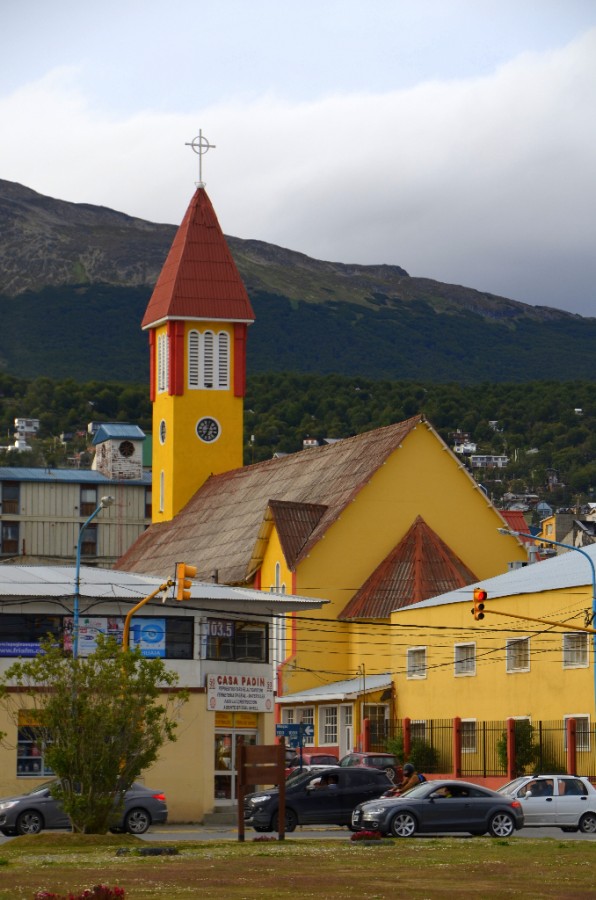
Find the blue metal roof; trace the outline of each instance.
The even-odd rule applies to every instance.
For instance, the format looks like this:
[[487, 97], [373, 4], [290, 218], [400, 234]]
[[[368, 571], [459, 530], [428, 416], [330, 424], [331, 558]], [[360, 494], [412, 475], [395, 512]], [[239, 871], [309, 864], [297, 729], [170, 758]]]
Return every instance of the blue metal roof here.
[[145, 440], [145, 434], [139, 426], [125, 423], [102, 423], [93, 438], [92, 444], [96, 445], [111, 439], [122, 440], [126, 439], [133, 440]]
[[70, 483], [86, 485], [98, 484], [107, 485], [114, 484], [151, 485], [152, 480], [151, 473], [144, 472], [140, 479], [110, 479], [96, 470], [20, 467], [0, 467], [0, 481], [6, 481], [58, 483]]

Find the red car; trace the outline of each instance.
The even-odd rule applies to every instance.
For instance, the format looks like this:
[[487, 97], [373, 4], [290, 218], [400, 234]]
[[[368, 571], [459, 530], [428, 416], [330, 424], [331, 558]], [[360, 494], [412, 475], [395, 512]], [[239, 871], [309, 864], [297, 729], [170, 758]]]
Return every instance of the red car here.
[[339, 762], [339, 766], [343, 767], [358, 766], [364, 766], [379, 769], [385, 772], [392, 781], [401, 781], [403, 777], [402, 767], [395, 755], [384, 752], [353, 752], [344, 756]]
[[[331, 753], [313, 752], [303, 752], [302, 757], [302, 766], [331, 766], [338, 765], [339, 761], [337, 756]], [[296, 769], [300, 768], [300, 753], [295, 753], [290, 760], [286, 759], [286, 776]]]

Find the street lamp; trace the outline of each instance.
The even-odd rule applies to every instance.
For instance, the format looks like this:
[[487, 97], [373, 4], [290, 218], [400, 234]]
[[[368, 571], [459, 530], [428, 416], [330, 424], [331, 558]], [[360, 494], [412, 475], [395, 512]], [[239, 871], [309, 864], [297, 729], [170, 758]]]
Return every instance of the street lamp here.
[[[501, 528], [496, 529], [502, 534], [527, 538], [532, 540], [566, 548], [566, 549], [576, 551], [586, 558], [590, 566], [592, 583], [592, 613], [590, 623], [585, 622], [593, 627], [596, 619], [596, 569], [593, 560], [589, 554], [581, 548], [568, 544], [511, 529]], [[593, 641], [594, 663], [595, 697], [596, 699], [596, 634], [594, 634]]]
[[97, 507], [80, 528], [77, 545], [76, 560], [74, 601], [73, 610], [73, 658], [78, 657], [79, 621], [80, 576], [81, 557], [82, 541], [85, 530], [102, 509], [109, 507], [115, 502], [113, 496], [104, 496]]

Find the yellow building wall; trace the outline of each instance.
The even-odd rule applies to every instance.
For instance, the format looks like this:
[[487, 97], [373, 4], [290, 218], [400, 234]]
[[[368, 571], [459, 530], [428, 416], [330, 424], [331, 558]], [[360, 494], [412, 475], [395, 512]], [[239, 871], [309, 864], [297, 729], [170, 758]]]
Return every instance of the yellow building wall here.
[[[182, 395], [171, 396], [168, 392], [156, 392], [153, 407], [153, 522], [169, 521], [178, 513], [209, 476], [241, 467], [243, 460], [243, 397], [234, 397], [234, 332], [232, 323], [219, 322], [215, 323], [184, 322], [184, 391]], [[188, 362], [187, 347], [189, 330], [199, 328], [203, 331], [211, 327], [215, 332], [226, 331], [230, 337], [230, 386], [228, 390], [201, 390], [188, 388]], [[214, 418], [220, 425], [220, 436], [210, 444], [197, 438], [196, 424], [202, 417]], [[167, 330], [165, 325], [155, 330], [155, 366], [157, 370], [157, 349], [159, 336]], [[166, 438], [163, 444], [160, 439], [160, 425], [163, 420], [166, 425]], [[163, 473], [164, 501], [160, 503], [160, 488]]]
[[427, 425], [422, 423], [412, 431], [355, 497], [297, 568], [296, 594], [331, 600], [317, 614], [318, 625], [302, 621], [308, 614], [297, 614], [298, 656], [295, 667], [287, 665], [284, 678], [284, 693], [293, 693], [324, 683], [355, 677], [363, 663], [371, 675], [393, 670], [392, 655], [382, 641], [387, 629], [376, 624], [336, 622], [336, 618], [359, 588], [404, 536], [419, 514], [481, 580], [506, 572], [509, 560], [527, 560], [526, 552], [516, 538], [500, 535], [496, 529], [503, 526], [503, 520], [460, 463]]
[[[500, 720], [510, 717], [530, 717], [537, 720], [560, 720], [567, 715], [595, 715], [593, 637], [588, 635], [589, 665], [584, 668], [563, 668], [563, 630], [487, 612], [484, 620], [476, 622], [471, 614], [472, 594], [470, 589], [470, 601], [401, 611], [392, 614], [393, 636], [394, 682], [398, 718], [423, 719], [469, 718], [480, 720]], [[568, 622], [567, 632], [584, 624], [584, 610], [591, 606], [589, 589], [575, 588], [505, 598], [487, 599], [486, 608], [496, 612], [500, 610], [530, 617]], [[526, 672], [506, 672], [506, 641], [530, 636], [530, 669]], [[476, 643], [476, 675], [456, 675], [454, 671], [454, 646], [459, 643]], [[427, 672], [424, 678], [407, 678], [407, 647], [426, 647]]]
[[[205, 692], [192, 692], [187, 703], [183, 705], [177, 731], [177, 740], [166, 744], [162, 747], [159, 759], [143, 773], [139, 780], [148, 787], [165, 792], [168, 806], [168, 821], [173, 822], [199, 822], [214, 809], [214, 742], [216, 713], [207, 709]], [[17, 758], [17, 725], [7, 711], [6, 703], [0, 706], [0, 733], [4, 732], [7, 736], [0, 744], [0, 797], [12, 796], [32, 790], [35, 786], [48, 781], [49, 776], [31, 777], [18, 777], [16, 772]], [[274, 744], [275, 740], [274, 716], [270, 713], [259, 713], [257, 717], [258, 743]]]

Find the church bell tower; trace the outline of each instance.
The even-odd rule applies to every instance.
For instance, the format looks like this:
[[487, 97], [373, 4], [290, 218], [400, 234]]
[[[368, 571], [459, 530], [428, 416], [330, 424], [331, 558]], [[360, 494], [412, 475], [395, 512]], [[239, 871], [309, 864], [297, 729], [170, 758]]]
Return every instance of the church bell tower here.
[[[150, 357], [150, 394], [153, 405], [153, 523], [172, 520], [209, 476], [241, 467], [243, 463], [243, 403], [246, 379], [246, 327], [254, 321], [254, 314], [246, 291], [202, 181], [198, 181], [197, 188], [175, 237], [148, 304], [141, 327], [149, 333]], [[210, 146], [200, 135], [191, 145], [200, 156]]]

